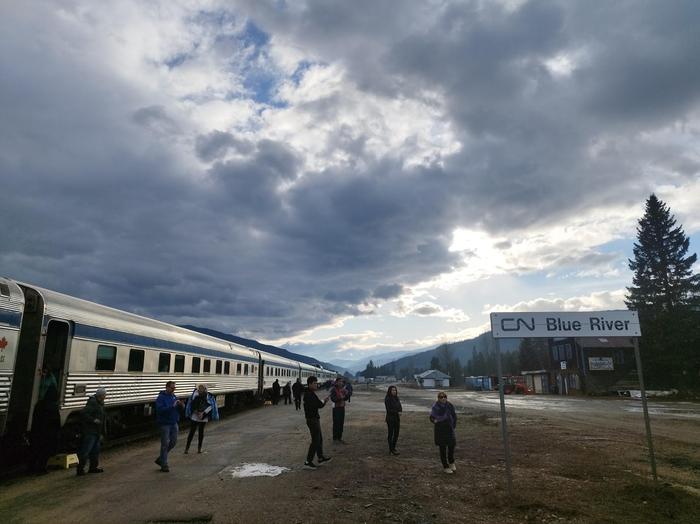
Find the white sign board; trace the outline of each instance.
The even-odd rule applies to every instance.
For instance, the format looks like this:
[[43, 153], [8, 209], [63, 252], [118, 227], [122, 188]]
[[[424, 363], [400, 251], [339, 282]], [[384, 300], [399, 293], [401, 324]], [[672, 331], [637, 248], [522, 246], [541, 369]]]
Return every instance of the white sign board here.
[[540, 338], [563, 337], [607, 337], [611, 336], [626, 337], [641, 337], [641, 331], [637, 311], [615, 310], [613, 311], [576, 312], [495, 313], [491, 313], [491, 321], [492, 337], [497, 338]]
[[614, 367], [613, 358], [611, 357], [588, 357], [589, 365], [589, 370], [594, 371], [608, 370], [613, 371]]
[[561, 370], [566, 370], [567, 368], [567, 362], [565, 361], [560, 361], [560, 366]]

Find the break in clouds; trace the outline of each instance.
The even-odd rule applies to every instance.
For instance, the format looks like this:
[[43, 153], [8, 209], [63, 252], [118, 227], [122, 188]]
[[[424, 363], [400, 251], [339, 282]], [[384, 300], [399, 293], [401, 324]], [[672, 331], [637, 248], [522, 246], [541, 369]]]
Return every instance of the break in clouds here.
[[[700, 4], [694, 1], [662, 2], [364, 2], [76, 2], [14, 2], [0, 6], [0, 94], [1, 274], [175, 323], [197, 324], [268, 340], [280, 339], [350, 316], [371, 315], [381, 303], [397, 299], [413, 286], [468, 269], [477, 248], [451, 249], [454, 230], [465, 229], [491, 237], [494, 256], [510, 261], [504, 271], [571, 270], [572, 260], [585, 272], [610, 264], [612, 256], [597, 249], [626, 231], [630, 238], [643, 201], [652, 190], [686, 194], [679, 212], [698, 206], [688, 195], [698, 190], [700, 69]], [[546, 234], [550, 227], [574, 221], [601, 223], [627, 209], [626, 223], [573, 248]], [[428, 304], [414, 310], [421, 316], [450, 309]], [[512, 251], [530, 238], [538, 238], [538, 249]]]

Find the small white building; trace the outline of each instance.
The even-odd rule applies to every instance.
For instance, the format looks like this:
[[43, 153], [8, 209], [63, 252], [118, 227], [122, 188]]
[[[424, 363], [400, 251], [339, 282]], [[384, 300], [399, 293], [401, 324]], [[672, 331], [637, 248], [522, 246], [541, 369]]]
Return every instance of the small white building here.
[[438, 370], [428, 370], [414, 376], [418, 385], [423, 388], [448, 388], [450, 384], [450, 376]]
[[396, 377], [394, 376], [376, 376], [375, 378], [375, 382], [380, 383], [389, 383], [396, 382]]

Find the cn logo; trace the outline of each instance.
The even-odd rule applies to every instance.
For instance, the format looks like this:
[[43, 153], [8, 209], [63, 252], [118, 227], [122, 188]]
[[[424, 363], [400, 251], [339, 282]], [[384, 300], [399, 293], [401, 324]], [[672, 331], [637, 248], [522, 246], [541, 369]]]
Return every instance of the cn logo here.
[[8, 342], [4, 336], [1, 340], [0, 338], [0, 350], [4, 350], [5, 348], [8, 344]]
[[529, 323], [525, 320], [521, 318], [516, 319], [511, 317], [501, 318], [501, 330], [505, 332], [511, 332], [520, 331], [521, 327], [523, 327], [530, 331], [535, 331], [535, 319], [531, 317]]

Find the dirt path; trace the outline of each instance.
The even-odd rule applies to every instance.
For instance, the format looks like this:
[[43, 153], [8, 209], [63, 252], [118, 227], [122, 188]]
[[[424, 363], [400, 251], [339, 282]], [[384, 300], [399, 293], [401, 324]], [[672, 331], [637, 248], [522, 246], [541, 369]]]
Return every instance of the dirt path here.
[[[400, 389], [404, 405], [398, 457], [388, 455], [382, 391], [357, 391], [347, 411], [345, 438], [348, 445], [331, 444], [330, 407], [321, 412], [326, 452], [334, 461], [313, 472], [301, 469], [309, 437], [302, 415], [283, 405], [250, 410], [209, 427], [205, 439], [206, 454], [183, 455], [185, 433], [172, 454], [170, 474], [161, 474], [153, 463], [159, 443], [142, 443], [104, 454], [105, 474], [76, 478], [73, 472], [55, 472], [40, 478], [25, 478], [0, 486], [0, 522], [312, 522], [579, 522], [695, 522], [700, 511], [700, 451], [697, 446], [700, 423], [694, 419], [653, 420], [661, 485], [657, 490], [650, 481], [641, 415], [597, 408], [576, 410], [530, 409], [510, 405], [509, 412], [515, 494], [511, 500], [506, 497], [502, 446], [497, 408], [457, 392], [449, 392], [459, 412], [457, 472], [449, 477], [442, 472], [427, 415], [433, 393]], [[276, 477], [231, 478], [230, 468], [252, 462], [286, 467], [290, 470]]]

